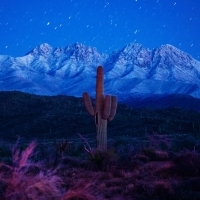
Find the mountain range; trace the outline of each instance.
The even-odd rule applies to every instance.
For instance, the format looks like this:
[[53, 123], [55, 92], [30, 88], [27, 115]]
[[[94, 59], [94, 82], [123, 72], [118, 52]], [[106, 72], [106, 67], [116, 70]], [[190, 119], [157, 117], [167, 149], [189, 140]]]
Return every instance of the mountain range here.
[[45, 42], [22, 57], [13, 57], [6, 55], [0, 55], [0, 91], [9, 91], [14, 90], [41, 95], [55, 95], [62, 94], [72, 96], [80, 97], [84, 91], [88, 91], [93, 98], [95, 94], [96, 74], [97, 65], [101, 65], [104, 67], [105, 77], [104, 81], [105, 85], [105, 94], [117, 95], [120, 101], [124, 102], [133, 98], [155, 97], [170, 95], [188, 95], [192, 98], [196, 98], [200, 99], [200, 62], [191, 57], [192, 56], [169, 44], [163, 45], [152, 50], [146, 48], [140, 44], [132, 43], [126, 46], [122, 50], [115, 51], [110, 54], [99, 53], [96, 48], [77, 43], [61, 48], [54, 48]]

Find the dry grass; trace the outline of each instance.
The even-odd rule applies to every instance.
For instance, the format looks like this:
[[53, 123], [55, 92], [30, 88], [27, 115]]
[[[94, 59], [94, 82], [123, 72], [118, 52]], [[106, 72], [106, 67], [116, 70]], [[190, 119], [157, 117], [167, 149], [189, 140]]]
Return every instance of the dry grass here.
[[3, 163], [0, 164], [1, 169], [0, 176], [1, 176], [1, 180], [5, 189], [5, 190], [2, 189], [1, 199], [6, 199], [15, 200], [19, 199], [23, 200], [28, 199], [36, 199], [40, 200], [45, 199], [53, 199], [53, 197], [59, 197], [62, 192], [61, 187], [62, 189], [62, 182], [63, 182], [61, 178], [55, 174], [55, 171], [48, 171], [42, 164], [38, 163], [34, 163], [30, 161], [30, 159], [34, 152], [34, 148], [36, 147], [36, 143], [32, 141], [24, 151], [20, 152], [20, 151], [17, 145], [14, 146], [12, 150], [12, 156], [13, 164], [10, 166]]
[[[95, 167], [99, 160], [94, 158], [83, 160], [67, 156], [62, 159], [57, 166], [51, 167], [45, 165], [44, 162], [34, 162], [36, 143], [32, 142], [21, 152], [18, 143], [12, 149], [12, 164], [9, 165], [2, 162], [0, 165], [0, 199], [5, 200], [36, 200], [34, 199], [43, 200], [49, 199], [56, 200], [92, 200], [94, 199], [99, 200], [103, 199], [116, 200], [130, 200], [135, 199], [139, 200], [152, 199], [170, 200], [185, 199], [200, 199], [200, 153], [188, 151], [170, 155], [170, 153], [156, 150], [148, 150], [139, 152], [131, 157], [130, 161], [122, 162], [120, 160], [113, 162], [113, 155], [116, 160], [116, 155], [111, 154], [101, 155], [102, 160], [106, 158], [106, 162], [101, 162], [101, 166]], [[108, 155], [112, 157], [109, 160]]]

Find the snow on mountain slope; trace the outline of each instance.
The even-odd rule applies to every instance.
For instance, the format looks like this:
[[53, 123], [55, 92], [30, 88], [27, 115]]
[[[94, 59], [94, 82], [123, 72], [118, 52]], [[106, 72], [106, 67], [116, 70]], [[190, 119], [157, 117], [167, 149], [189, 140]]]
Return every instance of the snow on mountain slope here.
[[172, 46], [173, 45], [164, 45], [159, 48], [155, 49], [153, 52], [153, 58], [152, 56], [153, 65], [151, 71], [149, 75], [155, 79], [162, 80], [176, 80], [192, 82], [197, 81], [199, 84], [199, 79], [200, 71], [199, 62], [195, 60], [189, 55]]
[[132, 43], [126, 46], [121, 50], [114, 52], [109, 55], [99, 53], [95, 48], [86, 46], [82, 44], [76, 43], [63, 48], [54, 48], [45, 43], [35, 48], [24, 56], [15, 58], [7, 56], [0, 56], [0, 90], [16, 90], [38, 94], [47, 95], [52, 95], [63, 94], [75, 96], [82, 96], [83, 91], [87, 91], [94, 96], [95, 92], [95, 85], [96, 69], [98, 65], [103, 65], [105, 73], [105, 94], [117, 94], [119, 99], [123, 99], [127, 96], [157, 94], [185, 94], [200, 98], [200, 62], [194, 59], [186, 53], [168, 44], [152, 50], [146, 48], [139, 44]]
[[[144, 79], [148, 76], [147, 75], [149, 72], [151, 64], [151, 51], [138, 44], [130, 44], [125, 47], [120, 51], [111, 54], [111, 55], [108, 61], [107, 61], [110, 65], [110, 69], [107, 74], [106, 76], [108, 79], [111, 78], [125, 77], [132, 78], [137, 78]], [[107, 68], [107, 64], [106, 62], [106, 66]]]

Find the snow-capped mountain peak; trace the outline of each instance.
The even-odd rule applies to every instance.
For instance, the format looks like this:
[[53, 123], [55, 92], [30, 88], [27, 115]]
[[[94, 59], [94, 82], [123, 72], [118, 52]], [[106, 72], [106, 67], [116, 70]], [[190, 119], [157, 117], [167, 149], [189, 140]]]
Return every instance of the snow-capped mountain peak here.
[[35, 48], [30, 52], [28, 53], [33, 55], [35, 56], [37, 55], [40, 56], [46, 56], [50, 54], [51, 54], [53, 48], [48, 44], [46, 43], [44, 43]]
[[188, 54], [169, 44], [163, 45], [152, 50], [146, 48], [140, 44], [132, 43], [127, 45], [121, 50], [113, 52], [110, 55], [98, 53], [96, 48], [77, 43], [64, 47], [52, 48], [49, 44], [45, 43], [35, 48], [24, 56], [15, 58], [4, 56], [0, 56], [0, 90], [17, 90], [39, 94], [51, 95], [62, 94], [77, 96], [81, 96], [83, 91], [87, 91], [94, 95], [96, 70], [98, 65], [104, 66], [105, 76], [105, 93], [117, 94], [121, 98], [127, 96], [138, 94], [172, 94], [170, 93], [187, 94], [200, 98], [200, 62], [194, 59]]

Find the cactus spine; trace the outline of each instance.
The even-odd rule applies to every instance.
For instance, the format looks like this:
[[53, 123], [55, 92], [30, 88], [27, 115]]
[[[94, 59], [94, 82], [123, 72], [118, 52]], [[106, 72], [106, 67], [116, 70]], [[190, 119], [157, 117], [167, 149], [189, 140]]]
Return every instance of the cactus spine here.
[[108, 95], [104, 96], [104, 75], [103, 68], [104, 67], [100, 66], [97, 68], [96, 89], [96, 93], [95, 108], [93, 108], [92, 104], [91, 99], [88, 93], [86, 92], [83, 93], [83, 101], [85, 106], [87, 110], [90, 115], [94, 116], [95, 120], [96, 130], [97, 135], [96, 136], [97, 145], [97, 149], [103, 150], [107, 150], [107, 122], [112, 120], [114, 117], [116, 113], [117, 105], [117, 97]]

